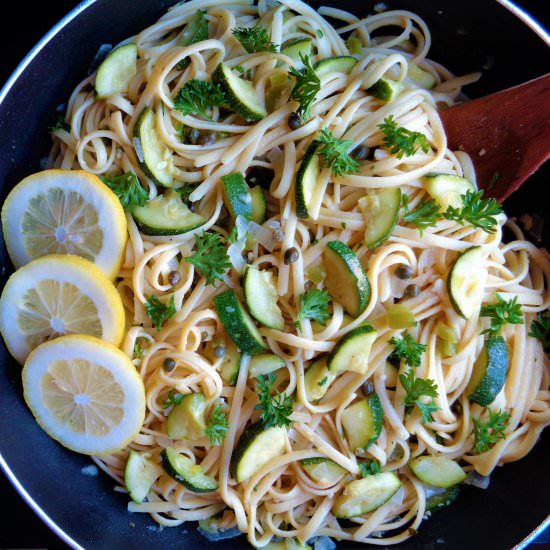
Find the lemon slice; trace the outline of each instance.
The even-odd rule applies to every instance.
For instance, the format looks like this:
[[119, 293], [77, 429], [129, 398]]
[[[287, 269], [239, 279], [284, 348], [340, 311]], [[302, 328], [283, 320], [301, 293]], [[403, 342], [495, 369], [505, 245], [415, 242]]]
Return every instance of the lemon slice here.
[[42, 342], [67, 334], [85, 334], [101, 338], [115, 345], [119, 345], [123, 337], [125, 326], [125, 315], [121, 297], [113, 284], [96, 265], [78, 256], [64, 255], [49, 255], [32, 261], [15, 272], [8, 280], [0, 298], [0, 331], [10, 352], [22, 364], [30, 352]]
[[140, 430], [145, 416], [145, 392], [142, 380], [128, 357], [117, 348], [94, 337], [82, 335], [70, 335], [42, 344], [30, 354], [23, 368], [22, 376], [25, 399], [39, 425], [53, 438], [71, 450], [90, 455], [105, 455], [121, 450], [131, 442]]
[[114, 278], [118, 272], [123, 258], [127, 236], [127, 223], [124, 211], [116, 195], [96, 176], [85, 171], [52, 169], [39, 172], [25, 178], [16, 185], [8, 195], [2, 209], [2, 226], [8, 252], [13, 263], [17, 268], [38, 257], [49, 254], [74, 254], [94, 262], [109, 278]]

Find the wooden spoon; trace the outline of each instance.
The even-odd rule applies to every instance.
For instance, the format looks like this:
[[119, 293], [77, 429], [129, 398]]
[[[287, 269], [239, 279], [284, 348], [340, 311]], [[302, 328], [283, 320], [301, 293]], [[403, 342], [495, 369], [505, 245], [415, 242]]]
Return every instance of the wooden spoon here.
[[475, 166], [479, 188], [485, 189], [486, 196], [492, 196], [501, 201], [508, 197], [515, 190], [550, 157], [550, 73], [543, 76], [503, 91], [451, 107], [440, 112], [448, 140], [448, 145], [451, 150], [464, 150], [470, 155]]

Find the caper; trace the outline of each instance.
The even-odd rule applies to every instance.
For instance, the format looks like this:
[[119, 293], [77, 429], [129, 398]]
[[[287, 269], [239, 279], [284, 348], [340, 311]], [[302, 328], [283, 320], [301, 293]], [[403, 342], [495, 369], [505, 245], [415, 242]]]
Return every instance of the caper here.
[[213, 347], [213, 353], [216, 358], [223, 358], [225, 354], [225, 347], [220, 345]]
[[302, 120], [299, 114], [295, 112], [292, 112], [288, 117], [288, 125], [290, 129], [295, 130], [301, 127], [302, 123]]
[[413, 298], [418, 296], [420, 292], [420, 288], [418, 285], [414, 284], [410, 284], [405, 288], [403, 296], [406, 299]]
[[209, 131], [205, 132], [202, 132], [199, 136], [197, 140], [197, 144], [204, 145], [209, 145], [215, 142], [217, 137], [215, 132]]
[[298, 248], [294, 247], [290, 247], [292, 248], [287, 249], [284, 255], [284, 261], [285, 265], [288, 265], [293, 263], [297, 261], [299, 256]]
[[362, 160], [366, 160], [369, 154], [369, 149], [366, 145], [362, 144], [361, 144], [354, 149], [353, 149], [351, 153], [350, 154], [354, 159], [358, 161]]
[[400, 279], [405, 280], [410, 278], [413, 274], [413, 269], [409, 266], [405, 264], [399, 264], [396, 268], [394, 272], [396, 276]]
[[173, 270], [169, 272], [168, 277], [168, 281], [170, 285], [174, 286], [180, 282], [181, 280], [181, 275], [178, 271], [174, 270]]
[[176, 365], [176, 363], [174, 359], [170, 357], [166, 357], [163, 362], [162, 366], [165, 372], [169, 372], [173, 371]]
[[374, 385], [371, 380], [368, 380], [363, 383], [362, 387], [363, 395], [368, 396], [374, 392]]

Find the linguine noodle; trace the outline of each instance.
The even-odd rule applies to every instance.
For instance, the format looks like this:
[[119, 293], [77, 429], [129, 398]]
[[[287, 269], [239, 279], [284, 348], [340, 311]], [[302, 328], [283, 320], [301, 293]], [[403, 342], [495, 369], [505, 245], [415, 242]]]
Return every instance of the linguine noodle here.
[[[299, 0], [261, 1], [256, 5], [244, 0], [195, 0], [174, 6], [155, 23], [127, 41], [138, 45], [138, 69], [127, 93], [97, 100], [93, 93], [94, 73], [78, 84], [67, 105], [66, 120], [71, 130], [57, 129], [48, 163], [51, 167], [85, 170], [100, 175], [134, 172], [152, 199], [162, 192], [142, 169], [133, 144], [134, 126], [145, 106], [154, 111], [156, 129], [171, 153], [177, 187], [193, 184], [190, 200], [207, 222], [197, 229], [175, 236], [145, 236], [128, 213], [129, 241], [117, 284], [126, 309], [129, 327], [122, 348], [134, 361], [146, 387], [147, 415], [141, 431], [129, 447], [158, 460], [163, 447], [171, 447], [193, 460], [220, 483], [217, 492], [193, 493], [163, 472], [143, 503], [129, 502], [129, 511], [147, 513], [163, 527], [212, 518], [218, 529], [238, 528], [256, 548], [278, 537], [306, 541], [317, 535], [378, 545], [398, 544], [415, 533], [426, 514], [427, 489], [406, 466], [410, 459], [428, 453], [459, 460], [465, 469], [488, 477], [495, 467], [525, 457], [550, 419], [550, 372], [540, 344], [527, 334], [533, 319], [550, 305], [548, 286], [550, 265], [544, 252], [525, 240], [517, 225], [500, 213], [495, 234], [444, 219], [422, 231], [401, 219], [384, 245], [369, 250], [364, 243], [365, 219], [359, 202], [367, 190], [399, 186], [408, 196], [411, 210], [426, 195], [419, 178], [429, 172], [452, 173], [475, 182], [473, 166], [466, 154], [449, 150], [437, 110], [456, 103], [463, 86], [478, 79], [478, 73], [459, 77], [426, 58], [431, 44], [429, 29], [418, 16], [407, 11], [388, 11], [362, 18], [336, 8], [324, 7], [317, 11]], [[285, 367], [278, 372], [276, 390], [294, 396], [292, 422], [286, 433], [286, 453], [266, 463], [251, 478], [237, 484], [229, 469], [235, 444], [248, 425], [259, 418], [256, 380], [248, 374], [249, 358], [244, 354], [234, 386], [221, 378], [221, 360], [212, 354], [213, 342], [225, 333], [212, 299], [229, 286], [241, 294], [241, 275], [246, 264], [236, 261], [223, 280], [211, 286], [186, 259], [195, 249], [195, 234], [207, 230], [229, 235], [220, 177], [235, 172], [247, 173], [253, 167], [269, 168], [274, 174], [268, 196], [266, 229], [271, 239], [260, 239], [250, 247], [250, 263], [275, 274], [278, 302], [285, 317], [285, 330], [259, 328], [271, 351], [284, 359]], [[362, 44], [357, 64], [350, 73], [325, 74], [308, 119], [295, 130], [286, 123], [298, 104], [289, 99], [289, 88], [273, 99], [266, 117], [254, 124], [215, 106], [211, 120], [183, 114], [173, 107], [177, 93], [190, 79], [209, 80], [220, 61], [249, 75], [259, 96], [268, 98], [273, 75], [286, 73], [296, 62], [280, 52], [246, 53], [232, 34], [234, 27], [266, 26], [273, 44], [307, 36], [315, 43], [316, 59], [349, 54], [345, 39], [352, 31]], [[481, 332], [489, 323], [477, 313], [466, 321], [453, 310], [444, 281], [457, 254], [474, 245], [482, 247], [486, 277], [483, 302], [493, 302], [495, 293], [508, 300], [516, 297], [523, 310], [524, 324], [508, 324], [502, 331], [511, 358], [505, 385], [490, 408], [511, 413], [506, 436], [485, 453], [474, 453], [474, 422], [486, 409], [468, 400], [465, 390], [485, 338]], [[372, 290], [369, 306], [353, 320], [334, 299], [326, 326], [303, 319], [299, 332], [295, 327], [301, 296], [308, 288], [322, 288], [323, 252], [327, 243], [337, 238], [352, 248], [365, 268]], [[357, 173], [334, 177], [327, 168], [321, 172], [322, 192], [315, 197], [310, 219], [297, 218], [293, 188], [296, 171], [308, 145], [326, 127], [337, 137], [376, 151]], [[407, 412], [397, 370], [386, 366], [393, 349], [390, 340], [404, 332], [389, 327], [385, 312], [398, 300], [412, 311], [418, 324], [408, 332], [426, 348], [416, 375], [433, 380], [439, 390], [432, 422], [423, 423], [418, 411]], [[303, 375], [313, 359], [331, 351], [338, 339], [367, 320], [378, 332], [365, 373], [341, 372], [320, 402], [308, 402]], [[166, 435], [167, 399], [175, 393], [201, 392], [207, 399], [209, 409], [222, 402], [230, 424], [221, 445], [212, 445], [206, 436], [197, 440], [172, 440]], [[360, 477], [359, 460], [376, 459], [384, 471], [397, 472], [403, 486], [388, 502], [372, 512], [340, 523], [330, 509], [348, 481]], [[354, 452], [343, 434], [342, 411], [360, 397], [366, 381], [371, 381], [385, 412], [382, 433], [366, 451]], [[385, 151], [379, 126], [391, 114], [400, 125], [426, 135], [430, 150], [401, 158]], [[328, 456], [348, 473], [330, 487], [316, 483], [302, 468], [301, 459]], [[178, 45], [185, 25], [198, 10], [206, 10], [210, 38], [185, 47]], [[176, 313], [157, 331], [146, 314], [145, 303], [151, 295], [174, 300]], [[403, 83], [404, 91], [388, 104], [365, 91], [384, 75]], [[454, 328], [458, 338], [455, 355], [443, 358], [438, 348], [435, 328], [438, 320]], [[123, 487], [128, 450], [94, 460]], [[412, 62], [437, 79], [432, 90], [421, 89], [406, 74]], [[182, 126], [217, 136], [203, 146], [182, 141]], [[403, 282], [393, 273], [400, 263], [412, 268], [412, 278]], [[299, 253], [296, 262], [285, 264], [284, 253], [294, 246]], [[417, 296], [404, 296], [405, 286], [413, 284], [421, 289]], [[504, 244], [501, 233], [507, 224], [513, 238]], [[170, 372], [161, 367], [167, 357], [176, 361]], [[172, 286], [168, 275], [176, 270], [180, 277]], [[186, 68], [177, 68], [184, 58], [190, 61]]]

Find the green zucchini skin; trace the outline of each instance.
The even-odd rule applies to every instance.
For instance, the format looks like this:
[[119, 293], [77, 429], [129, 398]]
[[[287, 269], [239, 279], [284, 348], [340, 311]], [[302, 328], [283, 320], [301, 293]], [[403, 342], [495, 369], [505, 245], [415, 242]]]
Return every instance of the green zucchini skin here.
[[230, 289], [214, 297], [214, 305], [226, 332], [240, 351], [253, 355], [267, 351], [267, 347], [262, 337], [252, 319], [244, 307], [241, 303], [234, 290]]
[[373, 343], [377, 336], [377, 331], [371, 326], [366, 324], [360, 325], [342, 337], [337, 343], [328, 357], [327, 364], [329, 370], [336, 371], [349, 371], [365, 373], [368, 367], [368, 357]]
[[377, 440], [381, 433], [383, 425], [383, 409], [379, 398], [376, 393], [371, 393], [365, 398], [357, 402], [345, 409], [342, 417], [342, 421], [348, 440], [353, 451], [359, 449], [366, 450]]
[[487, 406], [492, 403], [505, 384], [509, 363], [508, 347], [504, 339], [500, 336], [486, 338], [484, 347], [474, 366], [471, 380], [466, 389], [469, 400], [483, 406]]
[[409, 463], [409, 467], [418, 479], [427, 484], [433, 486], [447, 489], [462, 482], [466, 478], [466, 474], [457, 462], [444, 456], [439, 456], [423, 455], [412, 459]]
[[320, 77], [333, 73], [340, 73], [349, 74], [356, 64], [358, 60], [355, 57], [343, 55], [345, 56], [338, 56], [326, 58], [318, 62], [314, 67], [315, 72], [319, 78]]
[[295, 191], [296, 213], [299, 218], [306, 219], [310, 217], [310, 211], [312, 198], [314, 197], [320, 172], [320, 166], [317, 152], [321, 144], [318, 140], [314, 140], [307, 149], [295, 177]]
[[161, 463], [167, 474], [191, 491], [197, 493], [215, 492], [218, 488], [218, 482], [212, 477], [205, 475], [200, 466], [192, 463], [190, 459], [178, 453], [173, 448], [165, 448], [161, 453]]
[[440, 493], [434, 494], [426, 499], [426, 511], [433, 512], [447, 507], [454, 503], [458, 497], [460, 493], [460, 485], [455, 485]]

